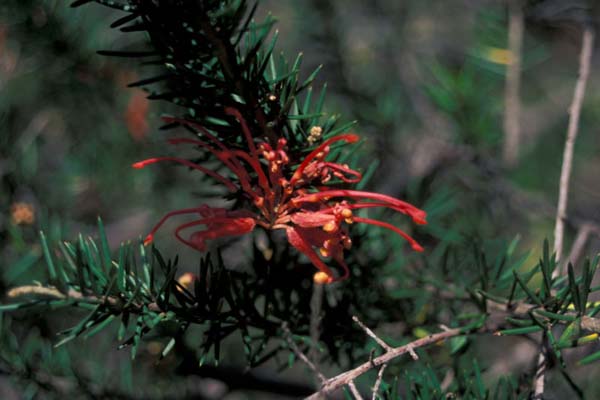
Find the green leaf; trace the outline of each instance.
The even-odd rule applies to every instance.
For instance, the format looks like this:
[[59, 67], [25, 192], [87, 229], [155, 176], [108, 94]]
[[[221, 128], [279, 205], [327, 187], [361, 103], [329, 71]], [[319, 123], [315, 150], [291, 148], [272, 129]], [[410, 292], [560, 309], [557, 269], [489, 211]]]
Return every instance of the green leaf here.
[[98, 323], [84, 335], [85, 339], [89, 338], [95, 335], [103, 330], [115, 319], [115, 315], [111, 314], [112, 315], [108, 315], [105, 319]]
[[531, 319], [519, 319], [511, 317], [506, 317], [506, 320], [512, 324], [520, 327], [527, 326], [531, 326], [533, 322], [532, 323]]
[[573, 267], [570, 262], [568, 265], [568, 275], [569, 287], [573, 301], [574, 306], [580, 316], [584, 312], [585, 306], [581, 304], [581, 298], [579, 289], [576, 280]]
[[126, 262], [127, 257], [127, 253], [128, 247], [123, 243], [121, 243], [119, 250], [118, 262], [116, 266], [117, 268], [117, 283], [118, 289], [122, 292], [126, 290], [126, 279], [125, 268], [124, 266]]
[[514, 271], [513, 270], [514, 278], [518, 284], [532, 301], [534, 301], [537, 305], [542, 306], [542, 302], [537, 295], [534, 294], [521, 279], [516, 271]]
[[538, 332], [543, 330], [543, 328], [537, 325], [536, 325], [531, 326], [518, 328], [515, 328], [503, 330], [498, 331], [498, 334], [506, 336], [511, 335], [521, 335], [533, 333]]
[[161, 359], [167, 356], [168, 354], [173, 348], [176, 342], [175, 338], [171, 338], [161, 353]]
[[487, 314], [481, 314], [480, 316], [475, 319], [474, 320], [474, 321], [466, 325], [461, 328], [461, 333], [467, 333], [473, 330], [475, 330], [481, 328], [484, 324], [487, 318]]
[[562, 358], [562, 353], [554, 336], [551, 329], [547, 329], [545, 333], [548, 338], [549, 343], [554, 353], [556, 358], [559, 362], [562, 368], [566, 368], [566, 366], [563, 356]]
[[539, 309], [537, 309], [533, 312], [540, 315], [553, 320], [571, 322], [576, 320], [577, 318], [574, 316], [570, 315], [560, 314], [549, 312], [545, 310]]
[[[315, 111], [317, 113], [321, 113], [323, 110], [324, 100], [326, 95], [327, 89], [327, 83], [325, 83], [322, 87], [319, 97], [319, 98], [316, 104]], [[314, 124], [318, 123], [316, 121], [312, 123]]]
[[589, 364], [598, 360], [600, 360], [600, 351], [599, 351], [585, 357], [579, 361], [579, 363], [580, 365], [584, 365]]
[[457, 336], [459, 337], [454, 337], [450, 339], [449, 343], [450, 343], [451, 354], [453, 355], [457, 353], [469, 344], [467, 336]]
[[107, 237], [102, 219], [99, 216], [97, 220], [101, 247], [102, 263], [105, 274], [108, 274], [111, 269], [111, 265], [112, 263], [110, 249]]
[[305, 81], [301, 84], [296, 93], [300, 92], [311, 85], [323, 66], [321, 63], [312, 73], [311, 73]]
[[123, 340], [127, 332], [127, 329], [129, 321], [129, 313], [126, 312], [122, 314], [121, 321], [119, 328], [117, 336], [118, 340], [121, 341]]
[[592, 267], [589, 258], [584, 263], [582, 271], [583, 283], [582, 281], [581, 297], [582, 307], [583, 305], [582, 313], [586, 313], [588, 299], [592, 282], [595, 274], [597, 264]]
[[[320, 113], [315, 113], [313, 114], [309, 114], [303, 115], [305, 114], [292, 115], [288, 114], [287, 117], [288, 120], [303, 120], [317, 118], [321, 117], [324, 114]], [[294, 111], [297, 112], [297, 109]]]
[[144, 316], [143, 314], [138, 316], [136, 324], [135, 331], [133, 338], [133, 341], [131, 349], [131, 360], [134, 360], [136, 356], [139, 343], [141, 339], [144, 325], [144, 324], [143, 320]]
[[377, 159], [373, 159], [366, 170], [363, 174], [362, 180], [356, 185], [358, 191], [359, 190], [363, 190], [370, 181], [374, 174], [377, 170], [381, 162]]
[[288, 355], [288, 359], [287, 363], [288, 367], [289, 368], [293, 367], [296, 357], [294, 353], [290, 351], [290, 353]]
[[476, 293], [478, 293], [485, 298], [489, 299], [497, 303], [505, 304], [508, 300], [504, 298], [485, 291], [477, 288]]
[[[303, 107], [302, 110], [302, 114], [304, 115], [308, 115], [310, 110], [311, 100], [313, 91], [312, 87], [309, 87], [306, 94]], [[318, 111], [317, 115], [321, 116], [323, 114], [319, 112]]]
[[51, 280], [55, 280], [57, 275], [56, 274], [56, 269], [51, 255], [49, 249], [47, 241], [45, 235], [43, 231], [40, 231], [40, 237], [42, 245], [42, 247], [44, 255], [47, 265], [50, 277]]
[[91, 272], [91, 274], [88, 278], [89, 280], [89, 284], [92, 289], [94, 293], [101, 293], [101, 287], [105, 286], [107, 282], [106, 277], [103, 272], [101, 266], [92, 254], [91, 237], [88, 242], [84, 240], [82, 235], [80, 233], [79, 238], [79, 245], [81, 249], [83, 257], [85, 258], [85, 264], [88, 267], [86, 272]]
[[60, 244], [59, 242], [59, 248], [63, 254], [65, 260], [66, 260], [67, 264], [72, 272], [78, 277], [79, 277], [78, 268], [71, 255], [71, 251], [69, 248], [69, 243], [65, 242], [61, 242]]
[[554, 269], [552, 263], [550, 259], [550, 244], [548, 243], [548, 239], [544, 239], [544, 244], [543, 257], [541, 265], [542, 275], [544, 279], [544, 286], [546, 289], [546, 294], [550, 296], [550, 290], [552, 286], [552, 272]]
[[75, 266], [77, 270], [77, 278], [79, 282], [80, 291], [83, 292], [87, 289], [91, 287], [89, 276], [89, 266], [85, 263], [83, 259], [85, 250], [84, 248], [82, 236], [83, 235], [79, 234], [79, 239], [78, 244], [76, 248], [76, 259]]
[[140, 240], [140, 244], [139, 246], [141, 259], [142, 261], [142, 272], [143, 270], [145, 284], [149, 287], [151, 286], [151, 276], [149, 259], [148, 259], [145, 246], [143, 240]]
[[507, 248], [506, 253], [507, 257], [511, 257], [513, 254], [521, 238], [521, 237], [518, 233], [513, 239]]
[[[511, 265], [509, 269], [508, 267], [505, 272], [504, 271], [498, 280], [502, 281], [509, 279], [513, 279], [512, 278], [514, 271], [519, 271], [520, 269], [530, 257], [531, 251], [529, 251], [524, 254]], [[539, 265], [536, 267], [539, 268]]]
[[572, 343], [574, 341], [579, 337], [581, 330], [580, 328], [581, 320], [579, 317], [578, 319], [574, 321], [567, 325], [567, 326], [560, 337], [558, 341], [558, 346], [562, 347]]
[[72, 340], [81, 334], [85, 330], [88, 328], [88, 324], [91, 326], [95, 322], [95, 318], [98, 314], [98, 311], [101, 305], [96, 305], [93, 309], [91, 313], [90, 313], [74, 327], [68, 330], [69, 335], [54, 345], [55, 348], [63, 345]]
[[481, 372], [480, 370], [476, 359], [474, 359], [473, 362], [473, 367], [475, 374], [475, 380], [476, 388], [478, 392], [478, 398], [482, 399], [486, 397], [486, 393], [485, 386], [482, 379]]
[[[337, 128], [327, 131], [327, 134], [323, 136], [326, 139], [335, 136], [340, 133], [349, 131], [352, 127], [356, 125], [358, 121], [354, 120], [346, 123]], [[340, 146], [344, 146], [343, 144]]]
[[588, 312], [588, 316], [590, 317], [594, 317], [599, 311], [600, 313], [600, 304], [596, 304], [593, 309]]

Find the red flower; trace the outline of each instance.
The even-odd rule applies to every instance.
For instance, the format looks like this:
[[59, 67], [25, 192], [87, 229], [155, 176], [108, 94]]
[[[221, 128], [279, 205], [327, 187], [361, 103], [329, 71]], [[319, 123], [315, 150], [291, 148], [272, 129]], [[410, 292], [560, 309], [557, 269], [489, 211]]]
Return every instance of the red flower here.
[[[352, 242], [348, 235], [347, 224], [362, 223], [379, 226], [391, 230], [406, 239], [414, 250], [420, 252], [424, 249], [412, 238], [400, 229], [386, 222], [355, 216], [353, 211], [365, 208], [385, 207], [409, 216], [416, 224], [426, 224], [426, 213], [410, 204], [383, 194], [362, 191], [338, 189], [323, 185], [335, 177], [346, 183], [355, 183], [361, 180], [362, 174], [342, 164], [326, 161], [332, 143], [341, 141], [352, 144], [359, 140], [356, 134], [345, 134], [329, 138], [306, 156], [288, 180], [286, 175], [290, 161], [286, 153], [286, 140], [280, 138], [275, 149], [268, 143], [262, 142], [256, 144], [246, 123], [237, 110], [229, 108], [225, 111], [239, 120], [248, 148], [248, 152], [227, 147], [203, 127], [191, 121], [167, 118], [167, 122], [177, 122], [195, 128], [206, 141], [197, 139], [171, 139], [170, 144], [193, 144], [209, 151], [229, 169], [235, 177], [228, 177], [184, 159], [173, 157], [152, 158], [133, 164], [133, 168], [141, 168], [157, 162], [170, 161], [182, 164], [205, 173], [220, 182], [232, 192], [241, 192], [252, 204], [251, 209], [229, 210], [202, 205], [198, 207], [173, 211], [165, 215], [155, 226], [145, 240], [146, 245], [151, 242], [154, 234], [166, 220], [175, 215], [196, 214], [199, 218], [181, 225], [175, 231], [175, 236], [184, 243], [200, 251], [205, 250], [207, 240], [246, 234], [252, 231], [257, 225], [269, 230], [284, 229], [290, 244], [308, 257], [313, 264], [328, 277], [327, 283], [347, 278], [350, 273], [344, 259], [343, 251], [351, 248]], [[337, 279], [322, 258], [332, 258], [344, 270]], [[199, 226], [207, 227], [184, 237], [181, 232]]]

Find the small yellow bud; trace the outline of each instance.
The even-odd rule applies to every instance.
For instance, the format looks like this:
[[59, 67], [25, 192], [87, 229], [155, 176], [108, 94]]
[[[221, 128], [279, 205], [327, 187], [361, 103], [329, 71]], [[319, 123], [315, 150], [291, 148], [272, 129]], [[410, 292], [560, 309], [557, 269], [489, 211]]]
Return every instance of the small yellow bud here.
[[333, 278], [329, 275], [322, 271], [318, 271], [320, 272], [316, 272], [313, 276], [313, 280], [315, 284], [328, 284], [332, 282]]
[[321, 136], [322, 134], [322, 127], [318, 126], [312, 126], [310, 130], [310, 136], [317, 137], [317, 138]]
[[177, 282], [183, 287], [188, 290], [191, 290], [193, 286], [194, 282], [197, 278], [198, 277], [194, 274], [190, 272], [186, 272], [177, 279]]
[[308, 139], [307, 137], [308, 142], [312, 145], [313, 144], [321, 138], [323, 129], [319, 126], [313, 126], [310, 130], [309, 135]]

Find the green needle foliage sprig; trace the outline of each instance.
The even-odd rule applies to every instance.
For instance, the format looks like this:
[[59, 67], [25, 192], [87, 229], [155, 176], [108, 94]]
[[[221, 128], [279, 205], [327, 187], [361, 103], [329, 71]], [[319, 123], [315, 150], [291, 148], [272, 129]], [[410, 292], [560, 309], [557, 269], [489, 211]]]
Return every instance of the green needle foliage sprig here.
[[[258, 366], [289, 347], [286, 341], [277, 339], [283, 336], [282, 323], [290, 324], [299, 333], [308, 334], [311, 292], [296, 283], [307, 278], [305, 269], [288, 270], [277, 267], [277, 260], [266, 259], [258, 248], [254, 247], [254, 273], [232, 271], [224, 267], [221, 255], [203, 257], [192, 285], [184, 285], [177, 280], [177, 260], [166, 261], [157, 249], [145, 247], [142, 242], [122, 244], [116, 258], [112, 259], [102, 221], [98, 220], [98, 239], [80, 237], [76, 242], [61, 242], [54, 252], [42, 232], [41, 240], [50, 286], [33, 285], [16, 287], [8, 292], [8, 297], [19, 301], [0, 306], [0, 312], [45, 308], [78, 308], [88, 313], [75, 326], [61, 332], [57, 347], [78, 337], [91, 338], [114, 322], [119, 326], [117, 338], [121, 343], [120, 348], [130, 347], [132, 359], [136, 356], [141, 340], [151, 332], [166, 340], [160, 358], [166, 356], [191, 325], [202, 326], [204, 331], [199, 356], [202, 363], [206, 359], [219, 361], [221, 342], [232, 334], [240, 334], [249, 366]], [[340, 295], [335, 305], [325, 305], [324, 314], [338, 315], [338, 320], [326, 321], [323, 327], [331, 336], [322, 340], [328, 348], [329, 355], [335, 358], [346, 352], [353, 357], [351, 343], [363, 341], [358, 331], [353, 334], [347, 330], [342, 313], [349, 319], [348, 309], [361, 306], [354, 304], [352, 296]], [[306, 344], [310, 338], [299, 336]], [[338, 342], [344, 336], [344, 347]], [[274, 348], [271, 342], [274, 338], [277, 342]]]
[[[258, 3], [251, 6], [244, 0], [218, 1], [132, 1], [127, 2], [97, 1], [98, 3], [125, 11], [127, 15], [115, 21], [111, 26], [124, 32], [145, 32], [150, 40], [150, 48], [146, 50], [105, 50], [98, 53], [108, 56], [138, 58], [156, 73], [129, 85], [143, 87], [150, 91], [149, 98], [169, 101], [186, 109], [181, 117], [188, 118], [214, 133], [229, 147], [238, 144], [241, 137], [236, 121], [224, 111], [228, 107], [237, 109], [248, 123], [254, 136], [267, 138], [274, 146], [279, 138], [287, 138], [290, 154], [305, 150], [310, 128], [317, 125], [322, 126], [324, 137], [347, 129], [349, 125], [334, 129], [338, 117], [332, 117], [322, 122], [325, 88], [318, 97], [312, 95], [312, 84], [320, 67], [301, 80], [301, 54], [290, 64], [281, 53], [276, 52], [277, 33], [271, 34], [276, 19], [268, 15], [262, 23], [253, 21]], [[80, 6], [93, 0], [79, 0], [71, 6]]]

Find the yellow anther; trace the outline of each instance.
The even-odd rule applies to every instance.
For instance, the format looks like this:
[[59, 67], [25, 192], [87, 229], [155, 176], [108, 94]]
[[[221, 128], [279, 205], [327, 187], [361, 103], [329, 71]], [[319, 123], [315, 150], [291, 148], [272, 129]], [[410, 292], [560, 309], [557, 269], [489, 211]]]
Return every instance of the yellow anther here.
[[335, 222], [334, 221], [330, 221], [324, 224], [322, 229], [326, 232], [334, 232], [337, 228], [337, 226]]
[[347, 208], [342, 210], [341, 215], [345, 218], [351, 218], [353, 215], [353, 211]]

